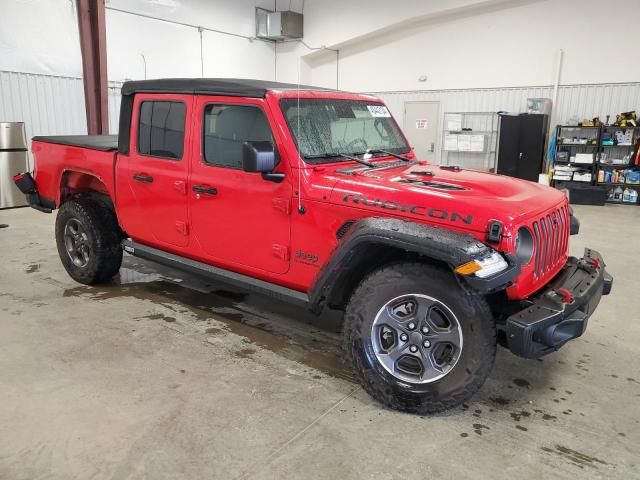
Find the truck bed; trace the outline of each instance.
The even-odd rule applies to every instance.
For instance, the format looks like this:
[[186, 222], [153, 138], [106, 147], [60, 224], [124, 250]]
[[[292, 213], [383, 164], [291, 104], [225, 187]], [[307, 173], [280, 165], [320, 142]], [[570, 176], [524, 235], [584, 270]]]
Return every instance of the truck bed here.
[[118, 142], [118, 135], [70, 135], [68, 136], [37, 136], [33, 137], [33, 141], [43, 142], [84, 148], [102, 151], [113, 151], [117, 150]]
[[34, 176], [40, 198], [50, 207], [54, 208], [60, 205], [61, 191], [68, 195], [77, 190], [89, 189], [100, 192], [115, 198], [114, 180], [114, 166], [117, 156], [117, 135], [83, 135], [81, 136], [68, 136], [34, 137], [32, 143], [32, 150], [35, 162]]

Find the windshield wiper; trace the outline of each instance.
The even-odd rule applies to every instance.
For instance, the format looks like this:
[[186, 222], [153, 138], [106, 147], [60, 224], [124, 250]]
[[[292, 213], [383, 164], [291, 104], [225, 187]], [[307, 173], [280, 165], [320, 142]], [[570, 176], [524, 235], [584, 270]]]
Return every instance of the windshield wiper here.
[[324, 158], [345, 158], [356, 162], [371, 168], [375, 167], [375, 165], [365, 160], [347, 154], [341, 153], [322, 153], [324, 154], [305, 155], [304, 157], [305, 159]]
[[369, 149], [364, 152], [358, 152], [355, 154], [363, 154], [361, 155], [369, 154], [373, 154], [380, 153], [400, 159], [407, 162], [415, 162], [415, 160], [405, 157], [405, 156], [390, 152], [385, 150], [379, 149]]

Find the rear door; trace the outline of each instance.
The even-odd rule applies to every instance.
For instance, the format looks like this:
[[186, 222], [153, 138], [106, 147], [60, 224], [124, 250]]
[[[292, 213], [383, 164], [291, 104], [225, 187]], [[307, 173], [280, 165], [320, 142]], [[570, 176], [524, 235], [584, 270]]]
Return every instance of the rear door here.
[[[238, 270], [284, 273], [288, 270], [290, 258], [290, 230], [292, 186], [287, 177], [279, 183], [263, 179], [261, 173], [247, 173], [242, 170], [241, 160], [242, 144], [246, 141], [274, 141], [275, 129], [267, 114], [267, 105], [263, 100], [232, 97], [212, 97], [200, 96], [196, 98], [194, 125], [198, 125], [198, 131], [194, 133], [191, 175], [189, 185], [189, 199], [191, 223], [193, 230], [193, 241], [197, 242], [210, 262]], [[275, 171], [284, 171], [282, 161]]]
[[176, 246], [180, 247], [188, 245], [189, 236], [187, 202], [187, 183], [190, 149], [188, 148], [191, 131], [191, 116], [193, 97], [184, 95], [147, 96], [140, 94], [135, 97], [133, 108], [130, 151], [127, 161], [126, 181], [128, 186], [128, 201], [119, 207], [126, 221], [127, 233], [136, 240], [162, 247]]

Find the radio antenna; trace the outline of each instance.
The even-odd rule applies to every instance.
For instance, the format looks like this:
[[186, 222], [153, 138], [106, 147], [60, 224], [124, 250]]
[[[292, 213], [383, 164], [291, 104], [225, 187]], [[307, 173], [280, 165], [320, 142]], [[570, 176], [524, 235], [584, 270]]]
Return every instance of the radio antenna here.
[[298, 162], [298, 213], [302, 215], [305, 211], [301, 198], [302, 168], [303, 161], [301, 151], [302, 146], [301, 129], [301, 122], [300, 101], [301, 61], [301, 57], [299, 57], [298, 61], [297, 102], [297, 140]]

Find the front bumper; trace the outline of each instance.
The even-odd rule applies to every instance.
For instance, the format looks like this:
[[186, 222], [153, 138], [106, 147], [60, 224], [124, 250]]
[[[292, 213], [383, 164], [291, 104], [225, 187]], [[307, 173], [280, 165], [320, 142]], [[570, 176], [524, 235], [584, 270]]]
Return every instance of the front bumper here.
[[609, 294], [612, 287], [613, 278], [606, 272], [604, 261], [599, 253], [590, 249], [585, 249], [583, 258], [570, 257], [562, 271], [550, 282], [544, 290], [531, 300], [528, 307], [508, 317], [504, 326], [507, 344], [510, 350], [517, 355], [528, 358], [537, 358], [557, 350], [570, 340], [579, 337], [584, 333], [589, 318], [599, 303], [601, 296]]

